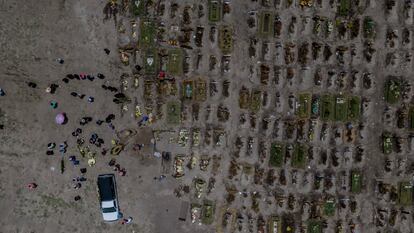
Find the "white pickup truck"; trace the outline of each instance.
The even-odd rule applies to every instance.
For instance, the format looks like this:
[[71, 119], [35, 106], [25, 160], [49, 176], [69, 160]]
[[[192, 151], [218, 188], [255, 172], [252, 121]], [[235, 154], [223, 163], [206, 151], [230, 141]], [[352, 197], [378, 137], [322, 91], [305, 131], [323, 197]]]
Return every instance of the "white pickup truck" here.
[[115, 178], [114, 174], [102, 174], [104, 175], [99, 175], [97, 181], [98, 189], [100, 200], [101, 209], [104, 221], [115, 221], [119, 219], [120, 214], [118, 204], [117, 194], [116, 187]]

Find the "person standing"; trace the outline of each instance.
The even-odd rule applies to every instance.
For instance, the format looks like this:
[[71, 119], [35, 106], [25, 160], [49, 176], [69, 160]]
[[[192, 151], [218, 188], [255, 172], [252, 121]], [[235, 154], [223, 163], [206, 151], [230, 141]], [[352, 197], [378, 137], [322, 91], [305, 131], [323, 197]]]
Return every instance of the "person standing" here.
[[31, 190], [32, 190], [36, 189], [38, 185], [35, 183], [30, 183], [26, 186]]
[[128, 218], [122, 220], [121, 223], [121, 224], [125, 225], [126, 224], [130, 224], [133, 220], [133, 218], [132, 217], [128, 217]]

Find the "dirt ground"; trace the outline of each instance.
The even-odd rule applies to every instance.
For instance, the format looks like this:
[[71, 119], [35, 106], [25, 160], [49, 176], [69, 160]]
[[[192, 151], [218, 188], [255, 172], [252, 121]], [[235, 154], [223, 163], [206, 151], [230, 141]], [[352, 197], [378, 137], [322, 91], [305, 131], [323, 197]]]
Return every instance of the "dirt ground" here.
[[[135, 64], [125, 66], [120, 60], [118, 48], [130, 42], [130, 37], [118, 32], [121, 24], [130, 30], [131, 15], [104, 20], [103, 10], [108, 1], [48, 0], [0, 0], [0, 87], [6, 94], [0, 100], [0, 140], [0, 233], [34, 233], [77, 232], [81, 233], [122, 232], [149, 233], [200, 232], [259, 232], [257, 221], [263, 216], [266, 221], [273, 215], [295, 214], [296, 220], [296, 232], [305, 232], [307, 219], [304, 209], [313, 197], [333, 196], [337, 204], [334, 217], [318, 219], [327, 224], [323, 232], [335, 232], [337, 222], [341, 221], [346, 232], [372, 233], [377, 232], [413, 233], [412, 205], [403, 207], [378, 196], [377, 180], [396, 185], [402, 181], [412, 182], [412, 154], [409, 140], [412, 136], [412, 130], [396, 129], [394, 116], [399, 105], [388, 105], [383, 98], [385, 82], [389, 75], [401, 75], [413, 85], [413, 63], [404, 52], [413, 53], [412, 43], [395, 48], [386, 47], [385, 35], [388, 28], [396, 28], [399, 34], [406, 26], [413, 34], [412, 17], [406, 21], [402, 12], [403, 1], [397, 1], [397, 9], [385, 15], [383, 2], [374, 0], [360, 1], [363, 16], [371, 16], [376, 22], [377, 37], [373, 46], [376, 50], [372, 63], [368, 63], [363, 59], [364, 40], [361, 34], [352, 40], [339, 40], [333, 36], [321, 42], [312, 32], [310, 20], [316, 14], [333, 19], [334, 13], [325, 0], [319, 8], [290, 7], [286, 10], [282, 7], [271, 8], [280, 15], [283, 26], [283, 35], [269, 40], [271, 59], [266, 59], [261, 51], [262, 39], [257, 43], [256, 56], [249, 58], [248, 50], [251, 38], [255, 37], [257, 29], [247, 28], [248, 12], [264, 10], [261, 2], [247, 0], [231, 1], [231, 14], [224, 16], [219, 25], [226, 24], [232, 25], [234, 42], [230, 63], [231, 71], [222, 74], [223, 63], [213, 70], [209, 70], [209, 55], [216, 55], [219, 64], [222, 55], [216, 43], [209, 43], [208, 32], [211, 25], [205, 15], [201, 20], [194, 16], [191, 27], [204, 26], [203, 48], [184, 51], [190, 59], [190, 71], [176, 80], [201, 76], [207, 80], [219, 82], [218, 93], [222, 92], [222, 80], [231, 80], [229, 97], [207, 94], [207, 100], [200, 105], [200, 121], [191, 120], [191, 104], [182, 103], [188, 118], [175, 127], [165, 123], [165, 116], [149, 127], [139, 128], [133, 113], [135, 106], [131, 103], [127, 112], [121, 115], [120, 107], [112, 102], [113, 94], [100, 87], [104, 84], [119, 88], [119, 78], [124, 73], [131, 74]], [[285, 127], [294, 117], [294, 111], [288, 105], [288, 96], [304, 92], [318, 94], [343, 92], [361, 97], [363, 103], [357, 139], [352, 143], [335, 143], [334, 131], [345, 124], [328, 122], [328, 141], [286, 138]], [[152, 156], [152, 145], [144, 145], [144, 150], [138, 153], [129, 144], [119, 156], [97, 154], [95, 166], [89, 167], [85, 159], [80, 156], [72, 132], [79, 127], [79, 118], [91, 116], [94, 120], [82, 127], [82, 137], [87, 141], [92, 133], [97, 133], [105, 142], [102, 147], [110, 149], [112, 140], [121, 129], [133, 129], [137, 131], [138, 141], [147, 143], [153, 136], [151, 130], [172, 130], [171, 134], [162, 134], [156, 143], [155, 151], [170, 151], [173, 158], [182, 154], [188, 159], [191, 155], [217, 155], [222, 158], [216, 175], [198, 169], [185, 169], [186, 175], [178, 180], [172, 177], [173, 164], [163, 164], [160, 158]], [[289, 143], [304, 142], [310, 144], [315, 158], [305, 168], [297, 169], [287, 166], [276, 168], [276, 184], [256, 184], [252, 175], [243, 174], [244, 165], [261, 168], [264, 178], [269, 171], [268, 161], [270, 144], [275, 141]], [[103, 222], [97, 197], [96, 176], [115, 171], [107, 164], [113, 157], [127, 172], [125, 176], [116, 175], [120, 209], [125, 217], [131, 216], [135, 220], [129, 225]], [[351, 58], [347, 51], [345, 66], [336, 62], [336, 50], [329, 61], [316, 61], [305, 66], [295, 62], [289, 66], [284, 64], [285, 52], [283, 46], [290, 42], [300, 44], [305, 41], [329, 44], [333, 48], [341, 45], [356, 48], [357, 54]], [[189, 211], [185, 222], [178, 220], [182, 201], [201, 204], [204, 198], [215, 201], [216, 209], [213, 224], [191, 224]], [[245, 114], [249, 123], [249, 112], [239, 108], [239, 92], [244, 87], [268, 93], [268, 101], [255, 116], [257, 126], [252, 127], [250, 123], [240, 124], [240, 116]], [[203, 132], [200, 146], [180, 146], [169, 142], [170, 137], [176, 137], [181, 128], [189, 129], [200, 128]], [[357, 70], [357, 88], [338, 88], [334, 85], [329, 86], [326, 73], [331, 70], [350, 74]], [[384, 131], [390, 131], [404, 139], [403, 151], [385, 156], [381, 150], [381, 137]], [[203, 4], [207, 10], [207, 1], [187, 1], [179, 1], [179, 17], [170, 20], [168, 12], [158, 18], [168, 30], [176, 25], [181, 25], [183, 8], [187, 5], [197, 9], [197, 4]], [[332, 166], [332, 156], [336, 150], [342, 155], [348, 150], [355, 152], [357, 145], [364, 148], [364, 157], [361, 163], [347, 163], [343, 155], [339, 166]], [[222, 217], [228, 206], [242, 217], [242, 230], [221, 230]], [[349, 183], [349, 173], [356, 170], [363, 172], [363, 192], [354, 195], [348, 188], [340, 188], [342, 179]], [[211, 176], [216, 179], [215, 189], [201, 198], [194, 198], [194, 178], [201, 178], [208, 181]], [[217, 147], [203, 141], [209, 127], [222, 129], [226, 133], [225, 144]], [[311, 186], [318, 174], [333, 174], [334, 187], [328, 190], [314, 190]], [[396, 225], [375, 226], [384, 210], [387, 214], [396, 209], [399, 213]], [[104, 74], [106, 79], [60, 81], [67, 75], [76, 73]], [[277, 205], [276, 192], [285, 197], [292, 194], [298, 200], [293, 208]], [[260, 84], [259, 64], [267, 64], [272, 68], [268, 86]], [[54, 142], [58, 145], [65, 141], [68, 145], [67, 152], [62, 156], [56, 148], [53, 155], [46, 155], [47, 143]], [[142, 79], [136, 91], [130, 86], [126, 93], [144, 107]], [[72, 178], [81, 175], [80, 168], [87, 168], [86, 180], [78, 191], [73, 188]], [[111, 113], [115, 114], [114, 131], [105, 124], [97, 127], [95, 120], [103, 120]], [[219, 106], [227, 106], [231, 117], [225, 122], [218, 120], [216, 113]], [[362, 75], [369, 71], [373, 78], [373, 87], [368, 90], [362, 88]], [[356, 201], [357, 211], [340, 210], [339, 203], [344, 200]], [[324, 78], [322, 86], [315, 86], [313, 80], [316, 69], [322, 69]], [[252, 197], [260, 191], [260, 212], [251, 211]], [[68, 117], [67, 125], [56, 125], [55, 115], [64, 111]], [[190, 193], [177, 197], [174, 190], [181, 185], [190, 185]], [[235, 202], [226, 202], [228, 186], [237, 188]], [[228, 178], [230, 163], [233, 159], [239, 167], [236, 177]], [[233, 157], [237, 150], [234, 145], [237, 137], [242, 138], [244, 145], [239, 157]], [[292, 16], [296, 16], [298, 25], [293, 34], [286, 33]], [[286, 80], [285, 74], [288, 67], [293, 67], [296, 72], [293, 81]], [[262, 142], [267, 148], [263, 161], [259, 160], [258, 144]], [[385, 64], [391, 52], [398, 52], [396, 65]], [[328, 152], [328, 166], [318, 162], [323, 150]], [[44, 90], [53, 82], [59, 85], [55, 94], [48, 93]], [[196, 69], [194, 60], [199, 52], [204, 55], [200, 68]], [[387, 159], [392, 161], [394, 171], [386, 173], [383, 169]], [[80, 159], [80, 165], [74, 166], [67, 160], [71, 154]], [[283, 70], [281, 81], [275, 84], [277, 65]], [[254, 140], [252, 153], [247, 152], [246, 146], [249, 136]], [[278, 184], [281, 172], [287, 175], [287, 185]], [[315, 138], [319, 138], [323, 123], [318, 119]], [[83, 100], [70, 95], [72, 91], [87, 95]], [[412, 106], [412, 90], [408, 98], [399, 102]], [[269, 129], [261, 129], [265, 116], [269, 119]], [[33, 182], [39, 185], [35, 190], [29, 190], [26, 185]], [[171, 1], [160, 1], [169, 13]], [[61, 155], [65, 161], [65, 172], [60, 171]], [[392, 119], [387, 119], [384, 109], [391, 109]], [[153, 178], [165, 174], [167, 178], [159, 182]], [[57, 110], [50, 107], [50, 101], [58, 102]], [[36, 82], [37, 88], [30, 88], [26, 82]], [[292, 183], [293, 174], [297, 174], [300, 181]], [[176, 95], [162, 100], [181, 100]], [[95, 101], [89, 104], [86, 98], [93, 95]], [[80, 195], [82, 199], [74, 202], [75, 195]], [[63, 65], [57, 62], [58, 57], [64, 59]], [[250, 230], [248, 219], [255, 224]], [[107, 56], [104, 51], [105, 47], [111, 51]], [[242, 193], [248, 193], [249, 198], [243, 197]], [[403, 210], [410, 213], [406, 218]], [[206, 111], [208, 105], [213, 113]], [[282, 100], [278, 102], [277, 93]], [[299, 1], [293, 1], [297, 7]]]
[[[0, 152], [2, 163], [0, 170], [1, 174], [1, 214], [0, 232], [137, 232], [166, 232], [176, 228], [178, 232], [184, 232], [183, 226], [177, 219], [179, 200], [173, 198], [173, 181], [168, 179], [162, 183], [154, 181], [152, 177], [161, 175], [159, 161], [144, 161], [133, 156], [120, 156], [116, 161], [128, 170], [126, 177], [117, 177], [118, 191], [121, 211], [127, 216], [133, 216], [134, 220], [133, 224], [126, 226], [117, 223], [109, 224], [104, 223], [100, 214], [95, 182], [98, 174], [109, 173], [113, 170], [107, 165], [110, 157], [99, 157], [95, 167], [89, 168], [84, 160], [77, 168], [67, 162], [65, 174], [60, 174], [60, 153], [55, 151], [55, 156], [46, 156], [46, 145], [50, 142], [60, 143], [66, 140], [69, 146], [66, 155], [77, 155], [76, 142], [70, 134], [79, 125], [77, 120], [84, 116], [103, 119], [110, 113], [119, 113], [116, 105], [107, 103], [107, 92], [99, 87], [105, 82], [115, 85], [114, 80], [118, 78], [123, 68], [117, 54], [117, 35], [113, 22], [104, 23], [102, 10], [106, 1], [63, 1], [1, 1], [0, 25], [1, 37], [1, 86], [8, 94], [0, 102], [5, 127], [1, 132]], [[87, 81], [74, 81], [60, 86], [54, 96], [45, 92], [46, 87], [52, 83], [58, 83], [66, 74], [80, 72], [95, 74], [102, 73], [107, 77], [103, 80]], [[104, 126], [97, 128], [93, 122], [83, 128], [85, 136], [95, 132], [109, 144], [113, 136], [111, 129]], [[86, 182], [81, 190], [73, 190], [72, 185], [72, 178], [80, 175], [80, 167], [87, 167]], [[85, 100], [75, 100], [69, 93], [73, 91], [94, 96], [96, 101], [91, 105]], [[69, 120], [65, 126], [59, 126], [54, 123], [55, 114], [61, 111], [67, 112]], [[123, 127], [136, 127], [136, 123], [126, 119], [115, 119]], [[27, 190], [26, 183], [35, 182], [39, 185], [35, 192]], [[49, 104], [52, 100], [57, 101], [59, 106], [57, 110], [51, 110]], [[27, 86], [28, 80], [37, 83], [37, 88], [33, 89]], [[82, 196], [82, 200], [76, 204], [73, 198], [78, 194]], [[66, 61], [62, 65], [56, 62], [56, 58], [62, 58]], [[112, 51], [108, 56], [103, 52], [105, 47]]]

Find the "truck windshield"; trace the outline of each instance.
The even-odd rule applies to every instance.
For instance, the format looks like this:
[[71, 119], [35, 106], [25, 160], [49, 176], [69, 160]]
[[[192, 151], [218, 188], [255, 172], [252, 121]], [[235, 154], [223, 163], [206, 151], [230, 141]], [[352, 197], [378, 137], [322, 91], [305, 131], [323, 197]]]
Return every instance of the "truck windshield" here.
[[114, 207], [110, 207], [108, 208], [104, 208], [102, 209], [103, 213], [109, 213], [116, 212], [116, 209]]

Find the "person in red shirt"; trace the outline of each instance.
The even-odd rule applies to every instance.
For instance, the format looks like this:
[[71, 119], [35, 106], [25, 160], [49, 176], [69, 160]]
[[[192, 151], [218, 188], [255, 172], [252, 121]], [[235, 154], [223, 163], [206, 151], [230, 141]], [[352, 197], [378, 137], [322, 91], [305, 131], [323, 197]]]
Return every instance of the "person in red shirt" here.
[[36, 189], [38, 185], [35, 183], [30, 183], [26, 186], [31, 190], [32, 190]]

